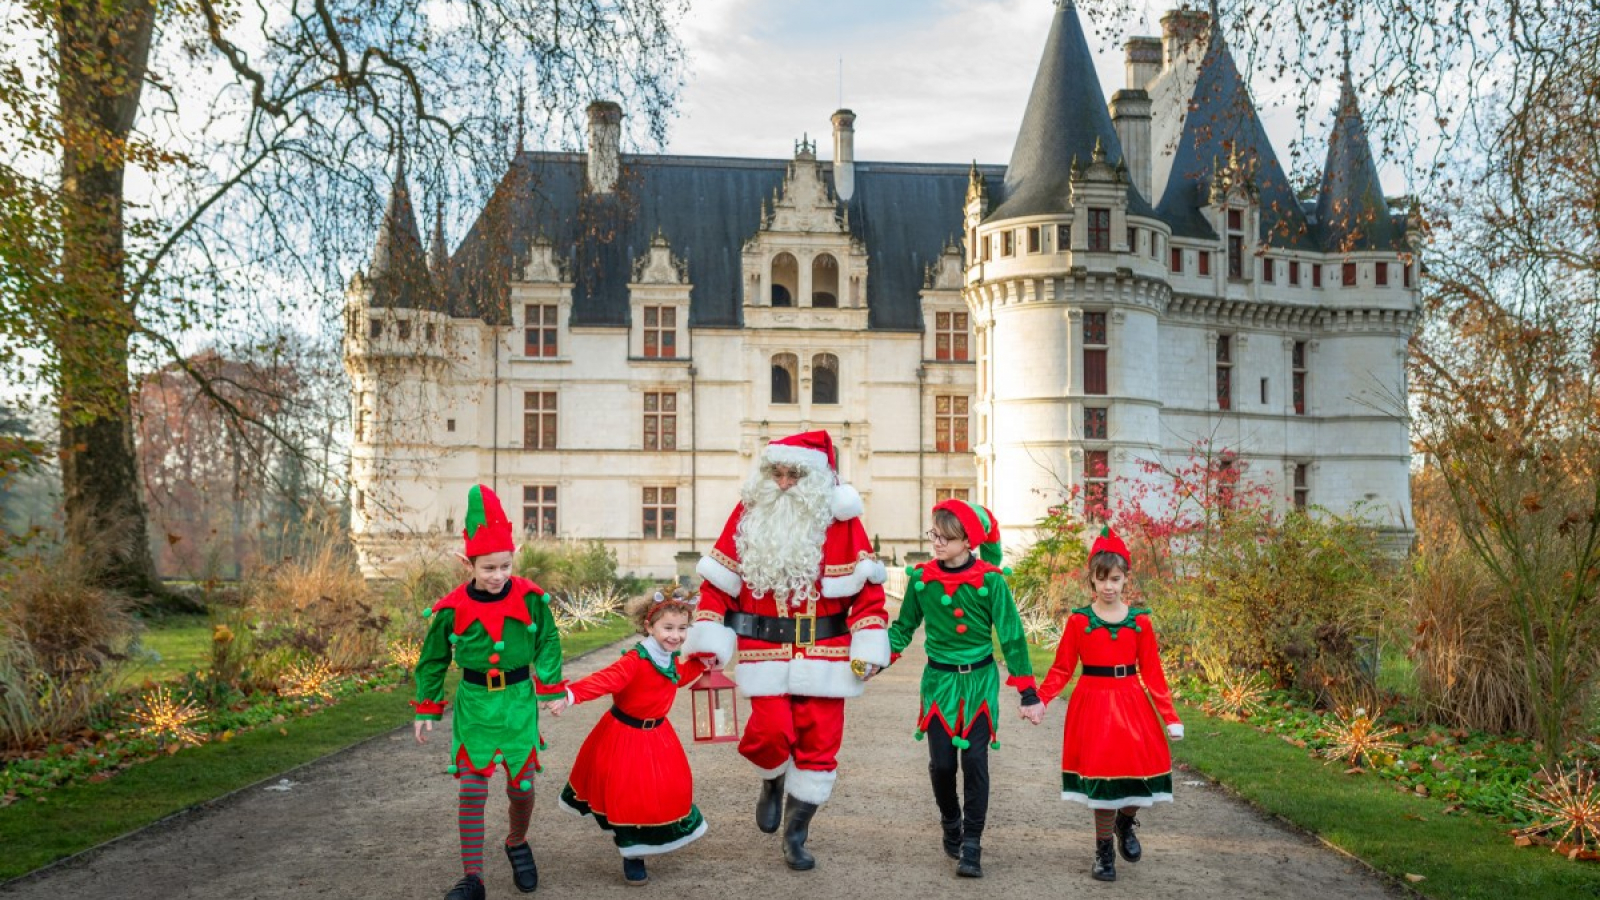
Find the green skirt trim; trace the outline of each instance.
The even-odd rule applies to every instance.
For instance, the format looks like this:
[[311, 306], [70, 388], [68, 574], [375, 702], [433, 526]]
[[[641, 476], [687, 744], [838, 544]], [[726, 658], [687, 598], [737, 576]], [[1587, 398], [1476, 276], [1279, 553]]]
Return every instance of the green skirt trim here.
[[1170, 772], [1148, 777], [1087, 778], [1073, 772], [1062, 772], [1062, 799], [1081, 802], [1093, 808], [1110, 809], [1128, 806], [1149, 806], [1156, 802], [1172, 802], [1172, 778]]
[[697, 806], [692, 805], [688, 814], [676, 821], [657, 825], [624, 825], [610, 822], [604, 815], [594, 812], [590, 805], [578, 797], [569, 784], [564, 787], [559, 800], [561, 807], [577, 814], [592, 816], [602, 829], [612, 833], [613, 840], [624, 857], [636, 857], [663, 853], [680, 848], [703, 836], [707, 824]]

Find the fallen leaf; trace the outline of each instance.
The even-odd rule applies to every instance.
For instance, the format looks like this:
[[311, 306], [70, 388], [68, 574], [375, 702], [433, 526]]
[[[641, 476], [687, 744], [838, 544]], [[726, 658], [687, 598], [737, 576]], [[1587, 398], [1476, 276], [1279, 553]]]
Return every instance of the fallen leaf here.
[[1417, 794], [1425, 797], [1429, 795], [1428, 788], [1423, 784], [1417, 784], [1414, 790]]
[[1408, 873], [1404, 875], [1409, 882], [1415, 883], [1420, 882], [1425, 880], [1425, 876], [1417, 874]]
[[1458, 804], [1452, 804], [1445, 807], [1441, 812], [1441, 814], [1449, 814], [1458, 813], [1462, 811], [1464, 805]]
[[279, 727], [278, 731], [280, 735], [287, 736], [288, 734], [287, 729]]
[[1346, 769], [1343, 774], [1350, 775], [1361, 774], [1364, 770], [1359, 766], [1353, 766]]
[[1520, 835], [1514, 838], [1514, 845], [1520, 847], [1525, 847], [1532, 846], [1534, 842], [1531, 837], [1524, 835]]

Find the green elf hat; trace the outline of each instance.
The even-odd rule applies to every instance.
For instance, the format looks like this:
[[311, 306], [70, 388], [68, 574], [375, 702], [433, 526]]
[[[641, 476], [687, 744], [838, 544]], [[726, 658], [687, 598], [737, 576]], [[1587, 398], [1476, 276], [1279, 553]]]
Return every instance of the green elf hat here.
[[991, 565], [1001, 566], [1002, 556], [999, 526], [992, 513], [981, 505], [970, 504], [962, 500], [950, 499], [935, 505], [934, 512], [944, 510], [954, 514], [961, 523], [969, 544], [979, 557]]
[[512, 527], [497, 497], [489, 487], [479, 484], [469, 490], [467, 511], [464, 523], [463, 535], [465, 543], [464, 555], [471, 558], [499, 552], [513, 550]]

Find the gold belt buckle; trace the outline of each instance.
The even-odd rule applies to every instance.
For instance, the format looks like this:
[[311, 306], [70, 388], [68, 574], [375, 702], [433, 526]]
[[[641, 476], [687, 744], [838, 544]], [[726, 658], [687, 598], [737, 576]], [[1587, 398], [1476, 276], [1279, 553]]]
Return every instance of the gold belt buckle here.
[[811, 647], [815, 640], [815, 615], [803, 615], [792, 617], [795, 624], [795, 645], [802, 647]]
[[486, 673], [485, 679], [486, 681], [485, 687], [490, 692], [496, 692], [503, 691], [506, 687], [506, 677], [504, 671], [502, 670], [495, 673]]

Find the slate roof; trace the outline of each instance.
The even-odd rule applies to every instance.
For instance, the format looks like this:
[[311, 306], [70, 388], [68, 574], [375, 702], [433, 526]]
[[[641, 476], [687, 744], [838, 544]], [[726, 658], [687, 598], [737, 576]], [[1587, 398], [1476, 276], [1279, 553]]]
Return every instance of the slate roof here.
[[[1113, 166], [1123, 159], [1122, 147], [1111, 119], [1075, 3], [1065, 2], [1058, 4], [1005, 178], [1005, 200], [987, 217], [991, 220], [1068, 212], [1068, 182], [1074, 158], [1087, 167], [1098, 141]], [[1154, 217], [1155, 212], [1130, 182], [1128, 188], [1129, 214]]]
[[442, 307], [442, 301], [429, 272], [411, 200], [402, 157], [398, 166], [390, 197], [380, 227], [367, 277], [372, 287], [372, 305], [376, 307], [437, 310]]
[[[650, 241], [659, 231], [686, 266], [691, 287], [690, 326], [739, 328], [742, 324], [741, 248], [759, 230], [762, 203], [780, 190], [790, 161], [701, 157], [624, 155], [617, 191], [595, 196], [584, 187], [585, 156], [570, 153], [522, 152], [518, 157], [451, 259], [448, 301], [453, 315], [501, 323], [509, 321], [505, 298], [513, 267], [527, 261], [533, 241], [541, 235], [553, 242], [557, 256], [569, 262], [574, 283], [572, 325], [627, 326], [629, 313], [627, 288], [634, 260], [648, 253]], [[921, 330], [920, 301], [925, 266], [938, 258], [946, 242], [960, 241], [968, 166], [859, 162], [855, 164], [855, 193], [848, 207], [851, 232], [863, 241], [869, 254], [867, 301], [871, 329]], [[997, 189], [1003, 169], [980, 167], [991, 186]], [[831, 184], [831, 164], [822, 164], [823, 179]]]
[[1348, 69], [1341, 75], [1341, 95], [1315, 209], [1315, 220], [1320, 233], [1322, 247], [1330, 252], [1400, 249], [1404, 230], [1404, 220], [1391, 215], [1381, 184], [1377, 167]]

